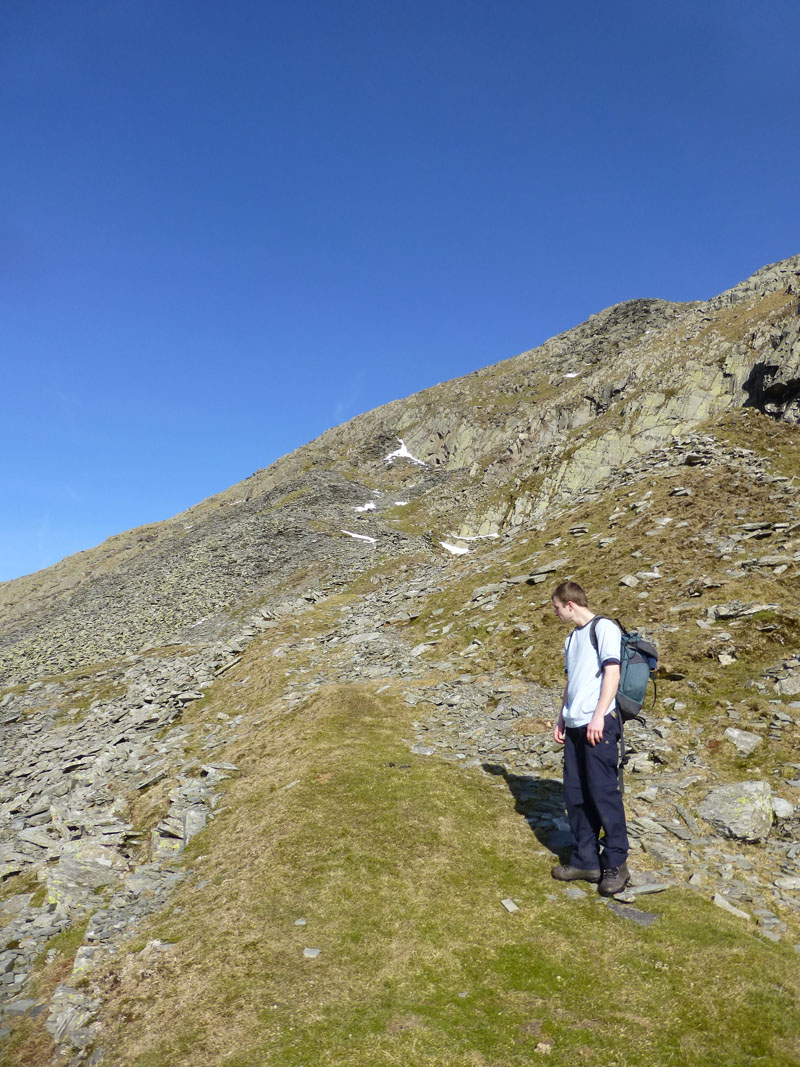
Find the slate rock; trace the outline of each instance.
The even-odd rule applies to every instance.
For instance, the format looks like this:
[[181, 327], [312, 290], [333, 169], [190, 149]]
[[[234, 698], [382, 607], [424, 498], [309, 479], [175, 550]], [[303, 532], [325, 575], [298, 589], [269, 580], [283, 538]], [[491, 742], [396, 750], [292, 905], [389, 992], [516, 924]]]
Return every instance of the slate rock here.
[[769, 834], [773, 817], [771, 788], [766, 781], [752, 781], [722, 786], [712, 790], [698, 807], [698, 813], [720, 833], [724, 836], [751, 842], [765, 841]]
[[606, 906], [618, 917], [645, 927], [650, 926], [658, 920], [658, 915], [609, 899]]
[[753, 753], [763, 742], [763, 738], [759, 735], [732, 727], [728, 727], [724, 732], [723, 737], [732, 743], [736, 748], [739, 754], [743, 756], [747, 756]]
[[574, 886], [570, 886], [564, 890], [565, 894], [569, 899], [574, 900], [584, 899], [588, 896], [586, 892], [578, 887]]
[[789, 672], [776, 681], [776, 690], [780, 693], [786, 695], [795, 695], [800, 694], [800, 668]]
[[725, 897], [718, 893], [715, 893], [712, 898], [713, 903], [730, 914], [749, 921], [752, 917], [746, 912], [732, 905]]
[[794, 806], [791, 802], [779, 797], [775, 797], [772, 802], [773, 812], [776, 819], [784, 819], [791, 818], [794, 813]]

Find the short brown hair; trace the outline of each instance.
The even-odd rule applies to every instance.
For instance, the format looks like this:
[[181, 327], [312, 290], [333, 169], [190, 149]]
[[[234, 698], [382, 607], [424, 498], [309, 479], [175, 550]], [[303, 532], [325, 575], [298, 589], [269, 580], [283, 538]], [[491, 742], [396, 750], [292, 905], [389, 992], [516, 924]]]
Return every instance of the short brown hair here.
[[552, 599], [557, 600], [562, 604], [566, 604], [570, 602], [582, 607], [588, 607], [588, 602], [586, 594], [582, 587], [575, 582], [567, 580], [559, 584], [552, 594]]

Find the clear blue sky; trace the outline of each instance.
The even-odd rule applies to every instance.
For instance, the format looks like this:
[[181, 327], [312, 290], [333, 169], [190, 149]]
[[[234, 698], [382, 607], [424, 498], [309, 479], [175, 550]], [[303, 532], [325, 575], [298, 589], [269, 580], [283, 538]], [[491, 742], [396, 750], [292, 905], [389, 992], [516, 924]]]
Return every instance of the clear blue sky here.
[[707, 298], [762, 266], [800, 251], [799, 6], [796, 0], [703, 0], [691, 3], [485, 0], [4, 0], [0, 12], [0, 396], [0, 581], [36, 570], [124, 529], [173, 515], [364, 410], [523, 351], [611, 304], [634, 297]]

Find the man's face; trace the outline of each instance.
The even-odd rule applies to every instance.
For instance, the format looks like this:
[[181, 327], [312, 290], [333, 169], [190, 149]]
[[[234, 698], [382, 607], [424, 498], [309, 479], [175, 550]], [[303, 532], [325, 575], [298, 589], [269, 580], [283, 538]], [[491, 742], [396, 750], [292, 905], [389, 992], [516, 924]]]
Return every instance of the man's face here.
[[563, 623], [570, 623], [573, 619], [573, 606], [572, 602], [563, 603], [559, 599], [554, 597], [552, 602], [556, 617]]

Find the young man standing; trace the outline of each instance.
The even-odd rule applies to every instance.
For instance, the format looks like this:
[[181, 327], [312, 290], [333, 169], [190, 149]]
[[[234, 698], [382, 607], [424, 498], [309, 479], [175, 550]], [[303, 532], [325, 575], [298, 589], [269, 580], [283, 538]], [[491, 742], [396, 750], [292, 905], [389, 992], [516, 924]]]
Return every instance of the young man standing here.
[[559, 621], [574, 627], [565, 642], [565, 667], [567, 675], [560, 712], [553, 731], [556, 742], [564, 745], [564, 792], [569, 823], [576, 842], [569, 864], [553, 867], [551, 876], [560, 881], [585, 880], [599, 884], [599, 892], [606, 897], [623, 890], [629, 879], [627, 864], [628, 844], [625, 816], [619, 778], [619, 745], [621, 737], [621, 723], [615, 702], [620, 676], [621, 631], [612, 621], [601, 617], [595, 625], [596, 650], [591, 640], [591, 622], [596, 616], [589, 608], [584, 590], [576, 583], [568, 581], [557, 586], [551, 598]]

